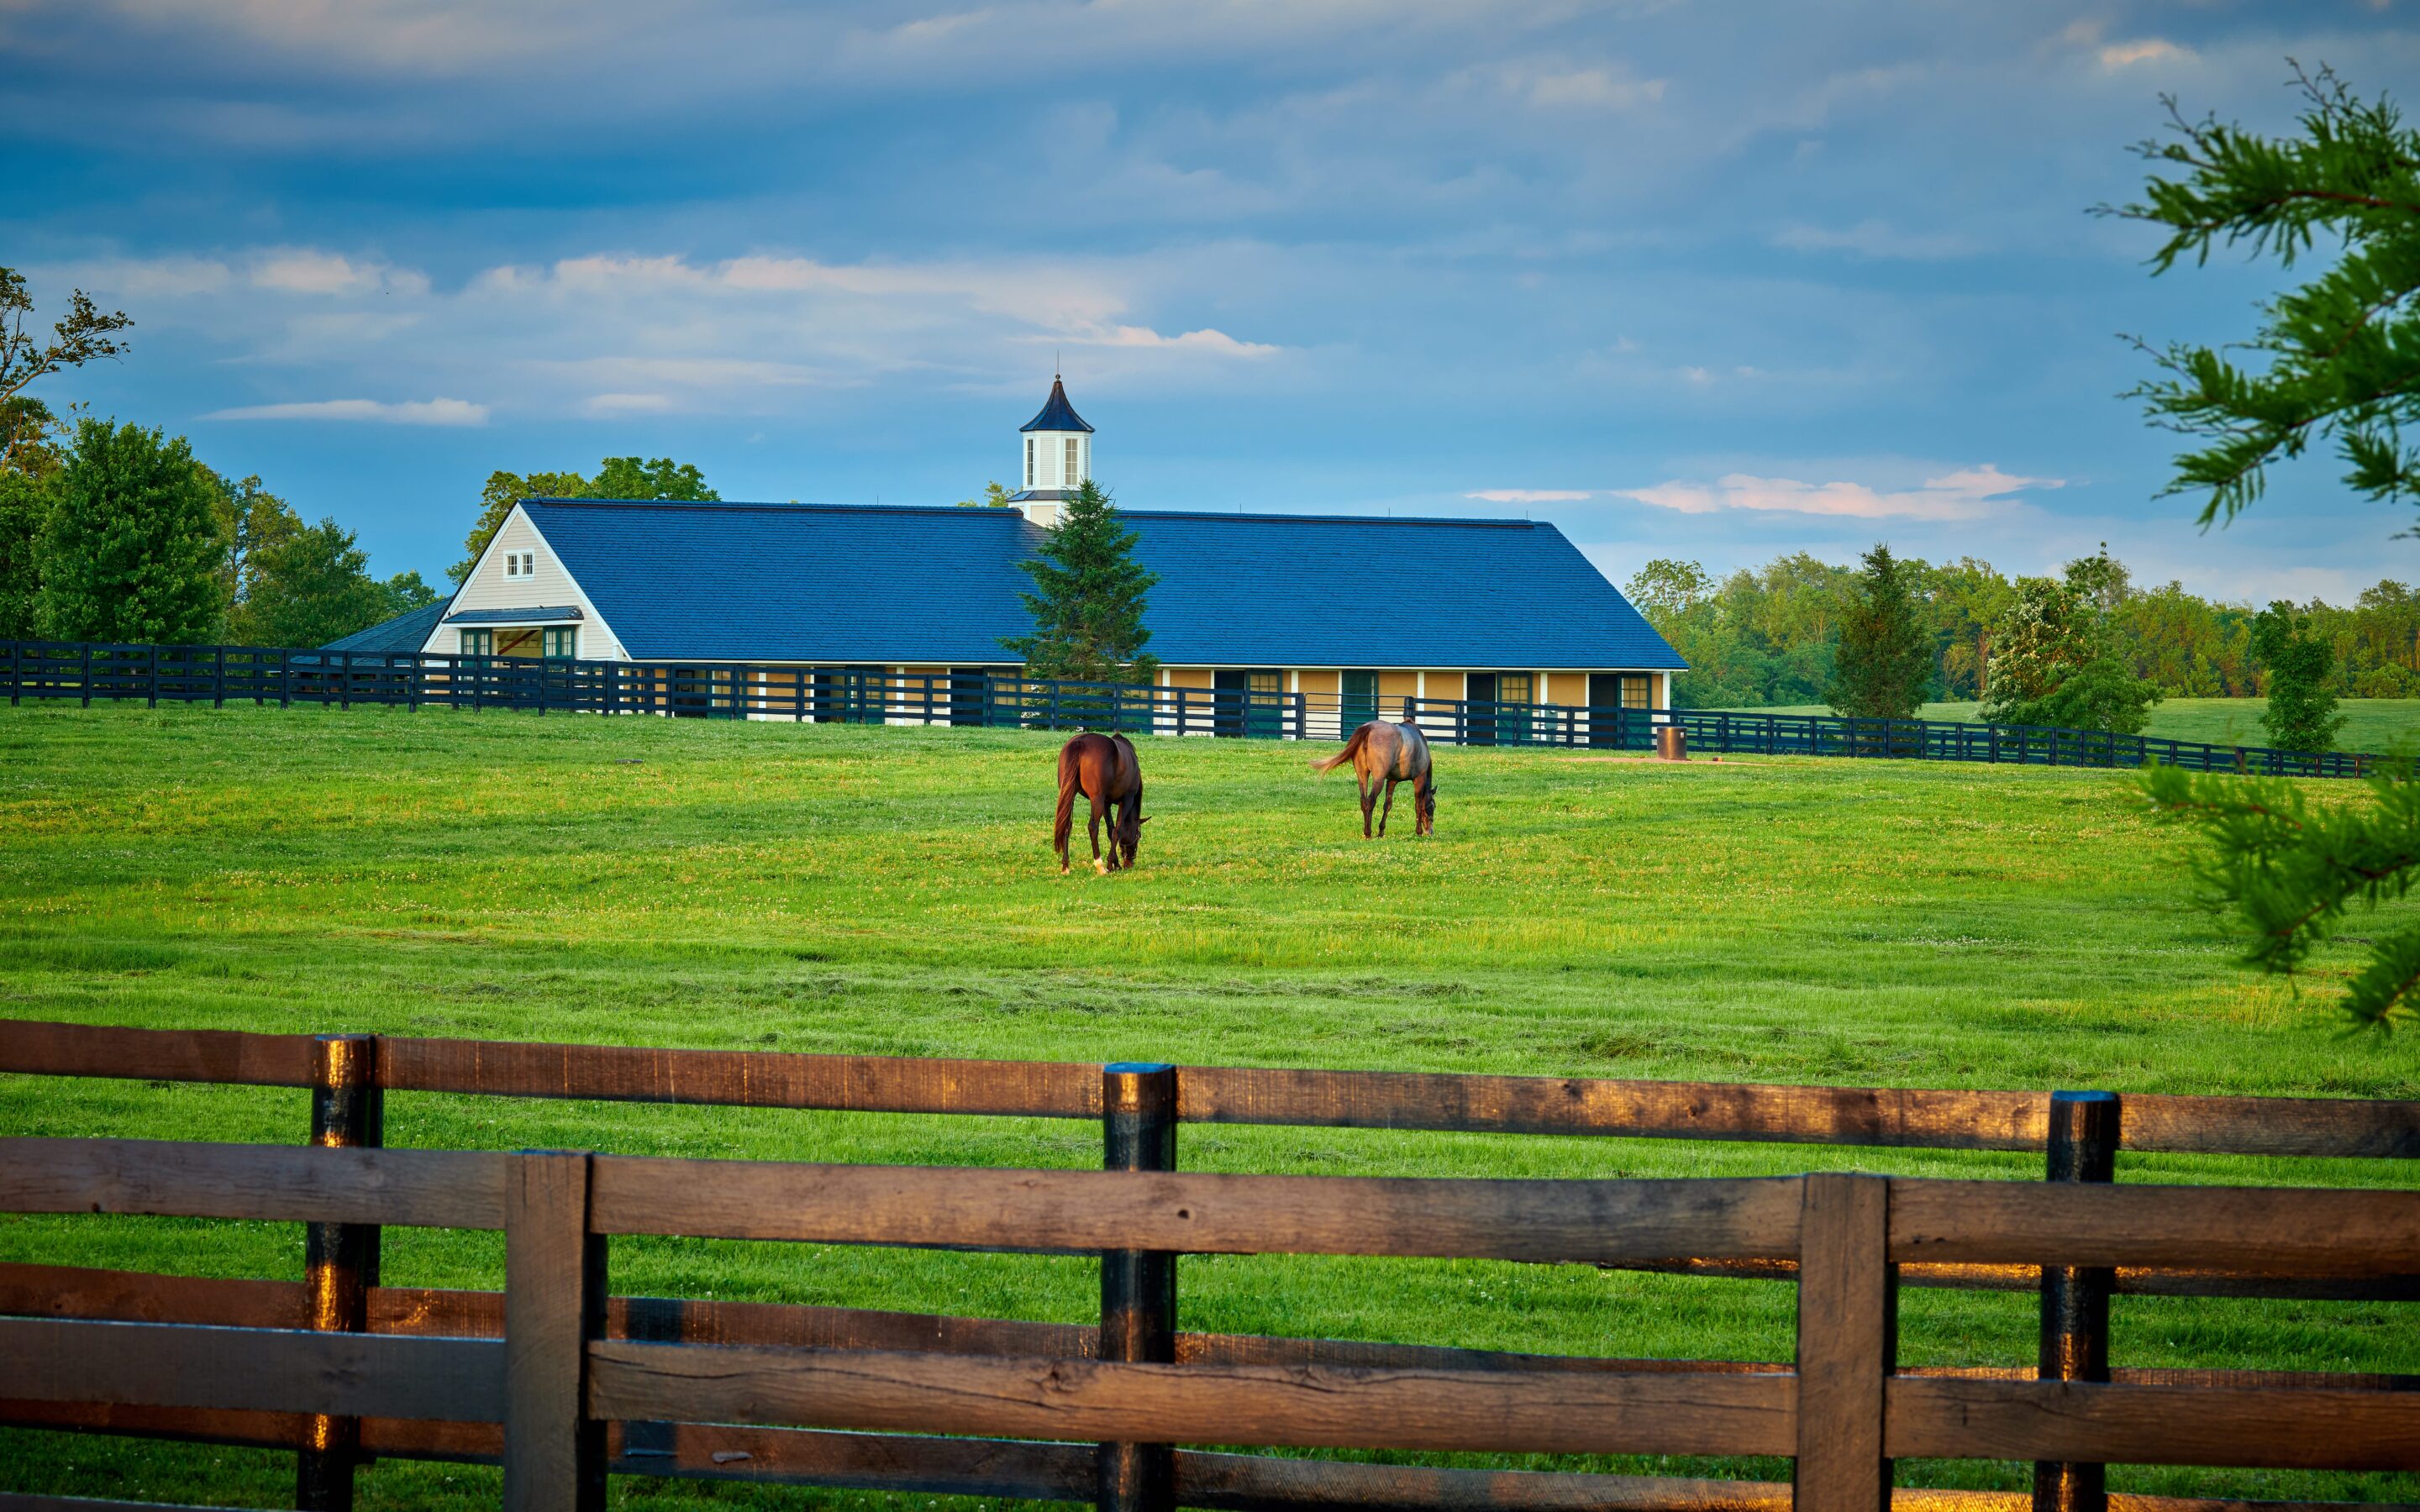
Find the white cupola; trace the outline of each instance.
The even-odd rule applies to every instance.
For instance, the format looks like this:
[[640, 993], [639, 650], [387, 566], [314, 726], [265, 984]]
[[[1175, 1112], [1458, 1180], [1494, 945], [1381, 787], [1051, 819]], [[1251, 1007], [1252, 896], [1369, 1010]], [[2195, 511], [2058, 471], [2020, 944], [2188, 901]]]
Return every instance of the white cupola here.
[[1093, 428], [1072, 409], [1060, 377], [1054, 374], [1053, 385], [1043, 409], [1020, 430], [1021, 455], [1017, 460], [1023, 487], [1012, 497], [1032, 522], [1047, 528], [1057, 525], [1063, 501], [1073, 497], [1091, 474]]

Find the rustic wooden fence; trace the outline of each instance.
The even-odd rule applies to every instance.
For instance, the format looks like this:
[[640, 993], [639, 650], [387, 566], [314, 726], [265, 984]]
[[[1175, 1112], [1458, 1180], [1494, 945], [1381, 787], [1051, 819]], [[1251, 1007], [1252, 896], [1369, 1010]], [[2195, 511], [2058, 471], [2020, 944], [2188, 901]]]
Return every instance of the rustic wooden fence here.
[[[353, 1466], [378, 1454], [502, 1463], [510, 1508], [595, 1508], [608, 1472], [1078, 1501], [1123, 1512], [1167, 1508], [1741, 1512], [2014, 1511], [2219, 1512], [2250, 1504], [2105, 1493], [2104, 1463], [2420, 1469], [2420, 1377], [2108, 1366], [2110, 1294], [2420, 1297], [2420, 1192], [2111, 1185], [2120, 1150], [2410, 1159], [2420, 1154], [2420, 1103], [1798, 1088], [1402, 1073], [953, 1061], [355, 1037], [153, 1031], [9, 1021], [0, 1026], [0, 1072], [312, 1088], [312, 1144], [301, 1148], [39, 1138], [0, 1140], [0, 1211], [169, 1214], [305, 1224], [306, 1280], [300, 1284], [0, 1265], [0, 1422], [297, 1448], [299, 1505], [349, 1506]], [[1467, 1257], [1795, 1280], [1799, 1342], [1788, 1363], [1631, 1360], [1178, 1332], [1174, 1257], [1191, 1252]], [[904, 1168], [381, 1148], [383, 1095], [396, 1090], [1101, 1120], [1106, 1171]], [[1681, 1180], [1492, 1180], [1185, 1174], [1175, 1171], [1175, 1128], [1187, 1120], [2044, 1151], [2045, 1183], [1838, 1176]], [[1100, 1327], [611, 1295], [609, 1244], [632, 1234], [1100, 1254]], [[1892, 1339], [1899, 1284], [2039, 1290], [2043, 1322], [2036, 1368], [1898, 1369]], [[1791, 1484], [1347, 1463], [1172, 1448], [1171, 1443], [1791, 1457]], [[507, 1257], [501, 1294], [380, 1286], [378, 1230], [396, 1225], [503, 1229]], [[2033, 1495], [1892, 1487], [1893, 1459], [2035, 1460]]]

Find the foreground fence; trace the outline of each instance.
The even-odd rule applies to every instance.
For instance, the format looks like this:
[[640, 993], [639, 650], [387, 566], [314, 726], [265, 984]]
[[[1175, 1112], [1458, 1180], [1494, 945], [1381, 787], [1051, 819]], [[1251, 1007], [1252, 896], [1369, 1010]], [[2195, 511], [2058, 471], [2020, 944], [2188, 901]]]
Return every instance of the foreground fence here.
[[[2420, 1157], [2420, 1103], [1800, 1088], [1334, 1072], [953, 1061], [423, 1040], [138, 1030], [0, 1023], [0, 1072], [312, 1088], [311, 1144], [289, 1148], [94, 1139], [0, 1140], [0, 1211], [165, 1214], [305, 1224], [304, 1282], [229, 1281], [32, 1265], [0, 1269], [0, 1423], [296, 1448], [299, 1506], [349, 1506], [353, 1466], [374, 1455], [502, 1463], [510, 1508], [595, 1508], [609, 1472], [1095, 1503], [1110, 1512], [1171, 1507], [1870, 1512], [1875, 1508], [2203, 1512], [2248, 1504], [2105, 1493], [2105, 1463], [2420, 1469], [2420, 1376], [2110, 1366], [2111, 1293], [2420, 1298], [2420, 1192], [2111, 1185], [2119, 1152]], [[1183, 1253], [1422, 1256], [1563, 1262], [1796, 1283], [1796, 1355], [1773, 1363], [1622, 1359], [1179, 1332], [1175, 1257]], [[1100, 1120], [1106, 1171], [911, 1168], [381, 1148], [384, 1094], [419, 1091]], [[1178, 1173], [1175, 1130], [1191, 1121], [2041, 1151], [2044, 1183], [1832, 1176], [1681, 1180], [1411, 1180]], [[1099, 1327], [611, 1294], [611, 1243], [630, 1234], [1100, 1254]], [[1892, 1346], [1899, 1284], [2039, 1290], [2043, 1322], [2035, 1367], [1899, 1369]], [[1173, 1447], [1184, 1444], [1789, 1457], [1791, 1484], [1361, 1464]], [[387, 1288], [377, 1273], [381, 1227], [503, 1229], [502, 1293]], [[2034, 1460], [2033, 1495], [1892, 1487], [1897, 1458]]]

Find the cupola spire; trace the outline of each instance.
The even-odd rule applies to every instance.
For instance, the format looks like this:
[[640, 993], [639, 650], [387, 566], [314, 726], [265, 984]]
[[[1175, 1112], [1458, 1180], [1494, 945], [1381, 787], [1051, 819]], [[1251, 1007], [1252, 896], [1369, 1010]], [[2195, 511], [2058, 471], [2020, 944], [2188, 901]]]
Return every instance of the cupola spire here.
[[1091, 474], [1093, 427], [1075, 411], [1066, 395], [1063, 378], [1054, 372], [1052, 388], [1041, 410], [1020, 429], [1022, 489], [1013, 496], [1032, 522], [1046, 527], [1056, 526], [1063, 501], [1073, 497]]

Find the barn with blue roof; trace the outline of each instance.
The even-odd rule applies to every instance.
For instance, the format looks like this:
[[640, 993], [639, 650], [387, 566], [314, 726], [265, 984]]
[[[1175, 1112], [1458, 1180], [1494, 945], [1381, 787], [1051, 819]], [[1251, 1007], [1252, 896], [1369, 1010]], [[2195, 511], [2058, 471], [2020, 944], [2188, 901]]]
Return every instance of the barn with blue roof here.
[[[844, 670], [876, 679], [911, 674], [1015, 672], [1017, 659], [1001, 643], [1031, 630], [1019, 562], [1034, 555], [1068, 497], [1091, 475], [1093, 433], [1056, 381], [1044, 409], [1020, 432], [1023, 486], [1009, 509], [530, 499], [514, 508], [419, 647], [431, 653]], [[1122, 510], [1141, 563], [1159, 577], [1145, 615], [1163, 686], [1308, 694], [1313, 707], [1378, 711], [1406, 697], [1648, 708], [1668, 706], [1669, 677], [1685, 664], [1613, 585], [1552, 524], [1532, 520]]]

